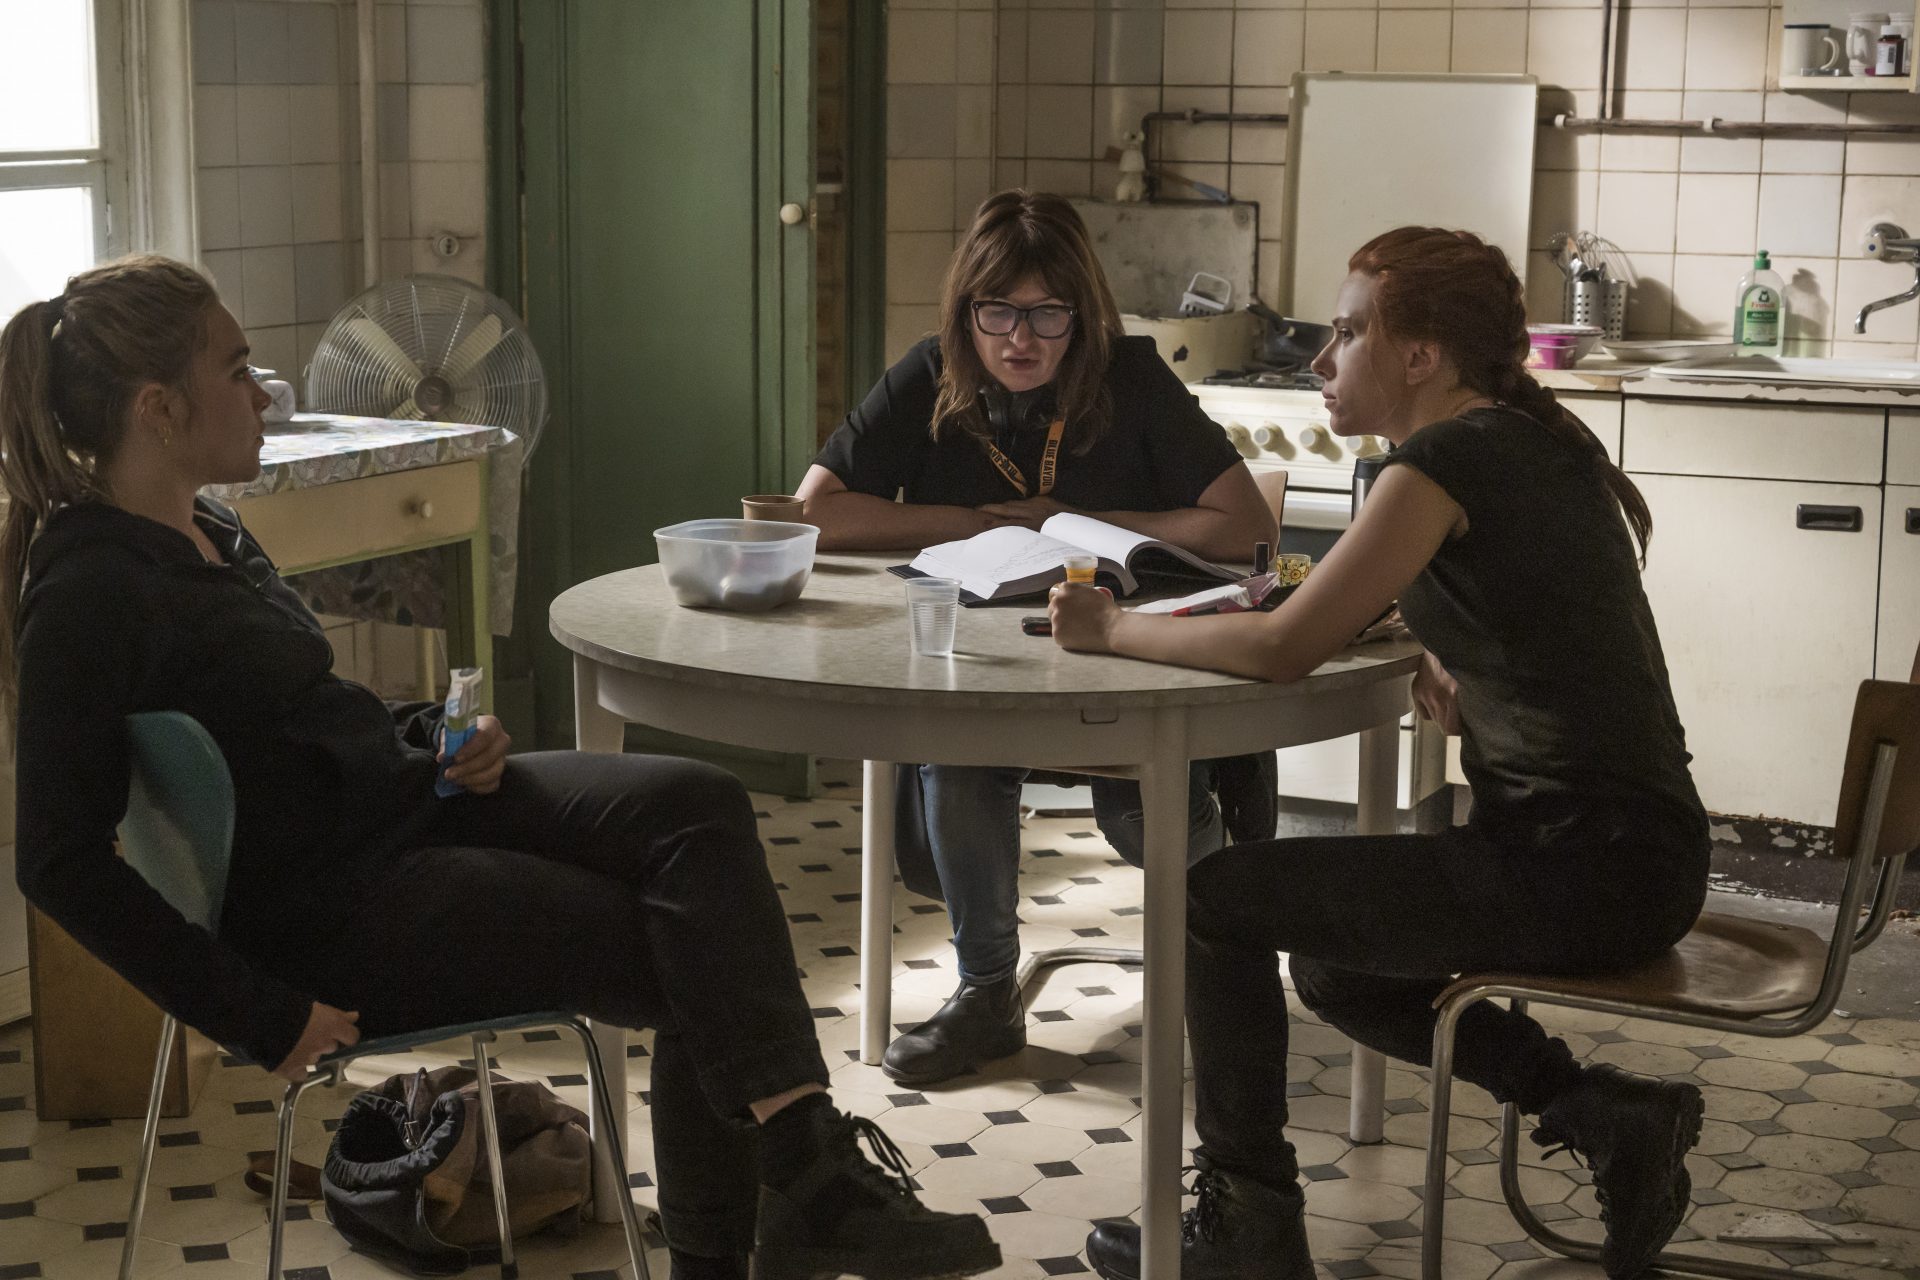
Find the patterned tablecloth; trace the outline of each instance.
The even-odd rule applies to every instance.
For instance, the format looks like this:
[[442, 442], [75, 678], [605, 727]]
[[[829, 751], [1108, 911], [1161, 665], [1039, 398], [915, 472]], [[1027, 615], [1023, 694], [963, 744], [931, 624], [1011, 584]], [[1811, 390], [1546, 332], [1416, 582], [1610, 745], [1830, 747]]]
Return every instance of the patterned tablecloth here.
[[[517, 567], [517, 532], [524, 440], [504, 428], [455, 423], [379, 419], [303, 412], [286, 425], [268, 431], [261, 456], [262, 474], [250, 483], [209, 487], [208, 494], [229, 501], [488, 456], [491, 461], [488, 513], [491, 547], [490, 625], [494, 635], [510, 635]], [[299, 574], [288, 579], [316, 612], [409, 625], [444, 627], [446, 570], [455, 547], [438, 547]]]

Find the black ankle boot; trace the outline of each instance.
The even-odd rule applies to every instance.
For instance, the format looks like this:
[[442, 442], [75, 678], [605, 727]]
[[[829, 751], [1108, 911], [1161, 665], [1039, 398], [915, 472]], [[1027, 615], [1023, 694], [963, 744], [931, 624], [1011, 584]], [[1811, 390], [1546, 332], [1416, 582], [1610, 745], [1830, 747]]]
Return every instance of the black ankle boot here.
[[[903, 1155], [871, 1120], [847, 1116], [824, 1104], [800, 1111], [788, 1123], [807, 1125], [812, 1158], [796, 1168], [788, 1167], [778, 1183], [764, 1181], [759, 1195], [757, 1241], [752, 1264], [752, 1280], [802, 1280], [847, 1275], [873, 1280], [926, 1280], [973, 1275], [1000, 1266], [1001, 1254], [980, 1217], [931, 1211], [916, 1199]], [[871, 1162], [859, 1147], [864, 1138], [880, 1165]]]
[[884, 1053], [882, 1068], [887, 1076], [906, 1085], [920, 1086], [941, 1082], [971, 1070], [981, 1063], [1020, 1052], [1027, 1044], [1022, 995], [1013, 975], [997, 982], [977, 984], [963, 980], [949, 1000], [929, 1019], [897, 1038]]
[[1590, 1169], [1605, 1231], [1601, 1262], [1609, 1280], [1631, 1280], [1646, 1270], [1683, 1220], [1689, 1208], [1691, 1181], [1683, 1158], [1700, 1137], [1704, 1105], [1700, 1090], [1694, 1085], [1632, 1074], [1605, 1063], [1586, 1066], [1578, 1079], [1542, 1109], [1532, 1141], [1543, 1147], [1569, 1150]]
[[[1195, 1207], [1182, 1214], [1181, 1280], [1313, 1280], [1315, 1274], [1304, 1225], [1304, 1196], [1296, 1186], [1278, 1188], [1201, 1163], [1190, 1192], [1198, 1197]], [[1088, 1260], [1103, 1280], [1139, 1280], [1141, 1228], [1130, 1222], [1101, 1222], [1090, 1233], [1086, 1246]]]

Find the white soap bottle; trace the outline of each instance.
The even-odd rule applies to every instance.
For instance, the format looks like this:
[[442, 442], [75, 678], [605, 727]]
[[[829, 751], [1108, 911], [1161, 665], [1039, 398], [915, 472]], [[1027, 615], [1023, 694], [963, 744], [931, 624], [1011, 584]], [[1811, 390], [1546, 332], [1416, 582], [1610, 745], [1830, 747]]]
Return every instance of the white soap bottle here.
[[1751, 270], [1741, 278], [1737, 291], [1733, 335], [1741, 355], [1764, 355], [1776, 357], [1782, 355], [1787, 319], [1787, 309], [1784, 280], [1770, 268], [1769, 251], [1759, 250]]

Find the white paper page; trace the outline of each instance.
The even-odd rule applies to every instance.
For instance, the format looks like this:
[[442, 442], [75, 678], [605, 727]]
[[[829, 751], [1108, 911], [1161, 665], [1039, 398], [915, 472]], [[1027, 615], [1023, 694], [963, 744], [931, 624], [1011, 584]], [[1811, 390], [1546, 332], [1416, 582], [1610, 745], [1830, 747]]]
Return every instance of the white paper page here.
[[927, 547], [911, 563], [911, 567], [927, 573], [958, 578], [966, 591], [984, 598], [992, 596], [998, 585], [1061, 567], [1066, 556], [1081, 548], [1024, 527], [1012, 525], [990, 529], [971, 538]]
[[1042, 524], [1041, 532], [1116, 563], [1125, 564], [1130, 554], [1141, 545], [1156, 541], [1149, 536], [1076, 513], [1062, 512], [1051, 517]]

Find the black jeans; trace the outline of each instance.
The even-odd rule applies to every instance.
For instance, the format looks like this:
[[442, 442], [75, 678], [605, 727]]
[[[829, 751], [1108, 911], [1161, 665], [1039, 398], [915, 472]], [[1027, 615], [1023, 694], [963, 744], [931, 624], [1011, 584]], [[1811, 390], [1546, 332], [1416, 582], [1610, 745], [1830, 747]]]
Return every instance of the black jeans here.
[[510, 756], [498, 793], [450, 798], [419, 845], [363, 869], [354, 886], [350, 931], [332, 941], [316, 974], [310, 957], [300, 979], [321, 1001], [361, 1012], [360, 1031], [368, 1037], [540, 1010], [577, 1012], [624, 1027], [656, 1027], [650, 1102], [663, 1222], [674, 1245], [709, 1256], [748, 1250], [752, 1245], [758, 1181], [748, 1103], [827, 1078], [784, 919], [743, 786], [721, 769], [676, 758], [548, 752]]
[[[1615, 969], [1658, 955], [1687, 932], [1705, 899], [1707, 840], [1628, 836], [1635, 824], [1606, 820], [1568, 831], [1547, 849], [1500, 842], [1472, 825], [1435, 835], [1300, 838], [1230, 846], [1190, 871], [1186, 1014], [1195, 1076], [1199, 1151], [1211, 1163], [1280, 1186], [1292, 1186], [1299, 1170], [1286, 1136], [1288, 1020], [1276, 951], [1289, 952], [1297, 993], [1304, 1004], [1355, 1041], [1414, 1064], [1429, 1065], [1436, 1014], [1431, 1002], [1459, 972], [1506, 968], [1569, 973]], [[1535, 1115], [1579, 1070], [1565, 1044], [1524, 1014], [1484, 1001], [1465, 1011], [1457, 1027], [1454, 1073]]]

